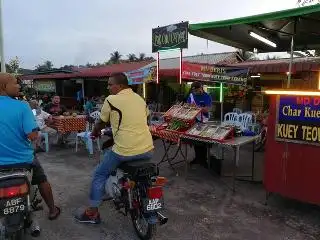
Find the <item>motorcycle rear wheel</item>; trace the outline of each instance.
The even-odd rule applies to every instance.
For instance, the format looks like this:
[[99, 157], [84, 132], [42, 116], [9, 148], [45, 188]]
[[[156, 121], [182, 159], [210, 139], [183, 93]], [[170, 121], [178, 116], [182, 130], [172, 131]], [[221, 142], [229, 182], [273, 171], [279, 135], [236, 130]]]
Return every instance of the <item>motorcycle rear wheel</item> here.
[[[143, 214], [139, 214], [138, 211], [131, 211], [131, 217], [133, 225], [138, 236], [141, 240], [151, 240], [155, 238], [157, 231], [157, 225], [148, 223], [146, 219], [141, 215]], [[145, 222], [146, 231], [144, 232], [143, 233], [139, 222], [140, 221], [141, 221], [144, 220]]]

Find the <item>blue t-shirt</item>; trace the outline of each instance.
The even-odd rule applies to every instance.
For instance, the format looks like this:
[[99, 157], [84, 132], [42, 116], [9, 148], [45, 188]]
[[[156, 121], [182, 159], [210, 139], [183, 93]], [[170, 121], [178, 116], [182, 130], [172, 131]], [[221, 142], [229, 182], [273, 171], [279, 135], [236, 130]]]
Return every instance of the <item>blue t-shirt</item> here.
[[28, 103], [13, 99], [9, 97], [5, 96], [0, 96], [0, 165], [8, 165], [26, 163], [32, 163], [34, 156], [34, 152], [31, 141], [28, 138], [28, 136], [31, 132], [39, 130], [36, 121], [36, 120]]
[[[210, 95], [205, 92], [201, 93], [203, 94], [197, 94], [199, 95], [193, 94], [192, 93], [195, 104], [199, 107], [211, 107], [212, 105], [212, 100]], [[190, 94], [186, 102], [191, 103], [192, 101]], [[209, 118], [209, 114], [208, 112], [206, 113], [202, 113], [204, 117]]]

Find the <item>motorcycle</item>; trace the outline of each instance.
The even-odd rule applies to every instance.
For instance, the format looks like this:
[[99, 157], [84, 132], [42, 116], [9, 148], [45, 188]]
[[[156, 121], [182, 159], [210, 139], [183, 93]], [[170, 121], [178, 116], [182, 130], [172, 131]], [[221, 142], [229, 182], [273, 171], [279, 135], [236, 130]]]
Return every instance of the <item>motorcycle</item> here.
[[256, 152], [264, 150], [267, 136], [267, 121], [268, 117], [267, 116], [263, 118], [261, 122], [261, 130], [255, 143], [255, 150]]
[[35, 237], [40, 236], [40, 228], [33, 216], [33, 212], [36, 211], [42, 210], [42, 207], [38, 205], [43, 201], [37, 198], [38, 189], [31, 185], [32, 174], [32, 170], [28, 169], [29, 168], [10, 168], [0, 169], [0, 240], [25, 240], [27, 228], [31, 230], [31, 235]]
[[[105, 187], [107, 195], [106, 200], [113, 200], [116, 209], [125, 216], [130, 215], [135, 230], [139, 238], [143, 240], [148, 240], [153, 238], [156, 234], [157, 228], [157, 224], [162, 225], [166, 224], [169, 219], [160, 212], [164, 207], [163, 190], [163, 186], [167, 183], [167, 179], [159, 176], [159, 170], [157, 166], [149, 160], [137, 160], [135, 161], [122, 163], [111, 175], [108, 179]], [[108, 144], [103, 144], [102, 150], [106, 150], [106, 146], [110, 146], [110, 139]]]

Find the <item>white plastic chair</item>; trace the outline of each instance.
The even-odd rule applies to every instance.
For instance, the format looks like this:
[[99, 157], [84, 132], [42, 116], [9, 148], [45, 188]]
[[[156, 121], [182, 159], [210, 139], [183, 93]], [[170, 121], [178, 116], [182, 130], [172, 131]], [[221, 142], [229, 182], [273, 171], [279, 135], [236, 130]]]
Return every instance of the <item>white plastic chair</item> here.
[[100, 114], [100, 111], [95, 111], [91, 113], [90, 112], [90, 117], [95, 118], [93, 119], [98, 120], [100, 116], [101, 112]]
[[224, 116], [224, 120], [222, 124], [223, 125], [236, 125], [238, 122], [238, 117], [239, 115], [237, 113], [233, 112], [228, 112], [230, 113], [226, 113]]
[[238, 113], [236, 114], [241, 114], [242, 112], [242, 110], [238, 108], [233, 108], [233, 112]]
[[253, 123], [252, 118], [253, 118], [251, 114], [243, 113], [244, 114], [239, 114], [238, 119], [237, 127], [238, 126], [240, 127], [242, 131], [248, 130], [250, 125], [254, 124]]

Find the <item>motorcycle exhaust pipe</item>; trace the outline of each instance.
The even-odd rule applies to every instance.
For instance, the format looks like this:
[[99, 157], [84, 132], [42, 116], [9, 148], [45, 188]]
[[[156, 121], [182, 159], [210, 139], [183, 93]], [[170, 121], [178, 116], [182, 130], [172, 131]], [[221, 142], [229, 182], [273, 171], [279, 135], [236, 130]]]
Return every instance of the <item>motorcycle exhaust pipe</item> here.
[[168, 218], [163, 215], [159, 212], [157, 212], [157, 214], [160, 225], [163, 225], [167, 223], [168, 222]]
[[32, 223], [30, 227], [30, 232], [33, 237], [37, 237], [39, 236], [41, 231], [40, 226], [36, 221], [32, 221]]

